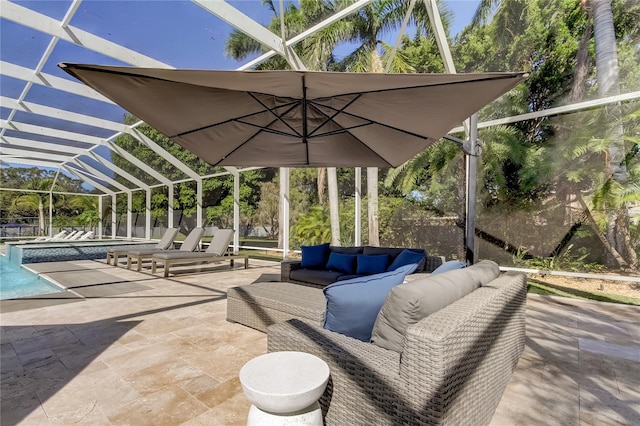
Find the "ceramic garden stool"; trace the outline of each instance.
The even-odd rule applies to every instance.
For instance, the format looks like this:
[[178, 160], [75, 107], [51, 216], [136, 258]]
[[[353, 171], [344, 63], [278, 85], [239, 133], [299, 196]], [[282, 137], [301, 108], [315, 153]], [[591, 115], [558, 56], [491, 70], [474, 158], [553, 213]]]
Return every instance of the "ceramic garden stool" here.
[[323, 425], [322, 414], [318, 400], [323, 393], [329, 378], [329, 367], [324, 361], [313, 355], [302, 352], [285, 351], [268, 353], [255, 358], [246, 363], [240, 371], [239, 378], [245, 394], [252, 404], [248, 416], [247, 425], [251, 426], [262, 425]]

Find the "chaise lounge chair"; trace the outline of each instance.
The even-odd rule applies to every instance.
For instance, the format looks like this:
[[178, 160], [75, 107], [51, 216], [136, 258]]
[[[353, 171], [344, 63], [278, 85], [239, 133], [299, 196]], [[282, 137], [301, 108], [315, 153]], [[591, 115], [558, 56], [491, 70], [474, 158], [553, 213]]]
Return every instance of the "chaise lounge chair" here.
[[86, 235], [84, 231], [78, 231], [77, 233], [73, 234], [70, 238], [66, 238], [67, 240], [72, 241], [80, 240], [84, 235]]
[[170, 266], [174, 264], [201, 263], [208, 263], [229, 260], [232, 267], [235, 259], [244, 259], [244, 267], [248, 269], [248, 255], [235, 255], [228, 253], [229, 245], [234, 234], [234, 231], [230, 229], [219, 229], [215, 234], [209, 246], [205, 252], [182, 253], [170, 252], [153, 254], [152, 259], [152, 273], [156, 273], [156, 269], [158, 262], [164, 266], [164, 277], [168, 277]]
[[77, 239], [78, 241], [82, 241], [86, 240], [91, 239], [94, 237], [94, 232], [92, 231], [88, 231], [88, 232]]
[[200, 227], [196, 227], [189, 233], [178, 250], [149, 249], [135, 250], [127, 251], [127, 268], [131, 270], [131, 263], [134, 258], [137, 262], [137, 272], [141, 271], [142, 261], [145, 259], [150, 259], [155, 254], [164, 252], [187, 253], [195, 251], [198, 247], [201, 239], [204, 233], [204, 228]]
[[72, 240], [77, 236], [79, 236], [79, 234], [82, 234], [82, 231], [71, 231], [69, 234], [61, 238], [61, 240]]
[[[178, 228], [167, 228], [162, 237], [155, 247], [145, 250], [168, 250], [172, 245], [178, 233]], [[131, 248], [127, 248], [125, 249], [118, 249], [108, 250], [106, 260], [107, 265], [111, 264], [111, 259], [115, 260], [114, 261], [114, 266], [118, 266], [118, 260], [120, 256], [124, 256], [131, 251]]]
[[62, 231], [50, 237], [43, 236], [39, 237], [38, 237], [33, 241], [53, 241], [57, 240], [62, 239], [66, 236], [67, 232], [66, 230], [62, 230]]

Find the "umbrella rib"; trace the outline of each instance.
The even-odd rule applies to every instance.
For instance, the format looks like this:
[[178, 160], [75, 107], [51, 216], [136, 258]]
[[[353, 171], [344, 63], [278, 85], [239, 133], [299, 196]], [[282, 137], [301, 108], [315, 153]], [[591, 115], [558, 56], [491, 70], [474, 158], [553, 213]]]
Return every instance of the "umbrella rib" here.
[[[318, 138], [326, 135], [330, 136], [334, 134], [347, 133], [360, 143], [366, 149], [372, 153], [377, 157], [386, 163], [390, 167], [394, 166], [390, 163], [373, 149], [359, 138], [347, 130], [351, 129], [366, 126], [373, 124], [372, 120], [366, 120], [370, 122], [368, 123], [359, 125], [348, 128], [342, 128], [339, 130], [328, 132], [318, 135], [313, 136], [313, 138]], [[316, 107], [318, 106], [312, 104], [311, 106], [318, 112], [326, 116], [328, 115]], [[425, 138], [428, 140], [431, 138]]]
[[[307, 135], [312, 138], [314, 134], [315, 133], [321, 128], [328, 123], [332, 121], [333, 121], [333, 119], [347, 108], [353, 103], [360, 98], [361, 95], [358, 95], [341, 108], [335, 112], [336, 113], [330, 116], [329, 116], [316, 108], [321, 114], [326, 115], [327, 115], [327, 119], [317, 127], [311, 132]], [[312, 104], [313, 106], [313, 100], [312, 102], [311, 100]]]
[[[335, 108], [327, 105], [317, 104], [314, 101], [313, 105], [321, 114], [328, 115], [322, 111], [321, 112], [321, 108], [327, 108], [352, 117], [368, 122], [368, 124], [359, 125], [351, 128], [362, 127], [368, 125], [375, 124], [396, 131], [412, 136], [422, 139], [427, 140], [431, 139], [430, 137], [422, 135], [406, 130], [386, 124], [379, 122], [373, 121], [367, 118], [354, 114], [344, 111], [338, 110]], [[314, 136], [317, 137], [323, 136], [326, 134], [322, 134]], [[335, 131], [328, 133], [333, 133], [337, 131]], [[338, 116], [337, 114], [332, 117]]]
[[[265, 126], [258, 126], [254, 124], [250, 123], [242, 123], [245, 124], [249, 124], [259, 128], [259, 130], [241, 144], [237, 146], [225, 155], [221, 157], [221, 159], [212, 165], [216, 166], [230, 155], [231, 155], [247, 143], [253, 139], [259, 134], [264, 131], [267, 131], [272, 133], [276, 133], [278, 131], [268, 128], [274, 123], [279, 120], [276, 118], [269, 123]], [[292, 102], [290, 108], [282, 115], [286, 114], [297, 106], [299, 102]], [[286, 136], [292, 136], [291, 134], [287, 134], [283, 132], [282, 134]]]
[[[297, 136], [303, 136], [298, 132], [284, 120], [283, 121], [282, 116], [292, 110], [293, 108], [288, 109], [283, 115], [279, 115], [271, 108], [266, 105], [251, 92], [247, 92], [251, 97], [268, 111], [272, 113], [276, 118], [278, 120], [286, 126], [292, 130]], [[294, 107], [300, 104], [300, 100], [296, 100], [291, 103]], [[270, 126], [273, 122], [269, 124]]]
[[[240, 120], [233, 120], [245, 125], [257, 128], [261, 131], [283, 136], [298, 137], [302, 136], [301, 135], [297, 133], [295, 134], [289, 133], [279, 130], [273, 129], [249, 122], [247, 122]], [[268, 125], [270, 125], [276, 122], [278, 120], [274, 120]]]
[[452, 81], [435, 84], [424, 84], [391, 88], [379, 89], [346, 93], [341, 93], [338, 95], [333, 95], [328, 97], [316, 98], [315, 101], [359, 94], [379, 93], [403, 90], [408, 90], [453, 85], [461, 85], [469, 83], [475, 83], [480, 81], [484, 82], [489, 81], [502, 80], [514, 78], [522, 79], [522, 72], [514, 75], [499, 76], [495, 76], [484, 78], [480, 78], [472, 80], [456, 81]]
[[[180, 137], [218, 126], [226, 124], [235, 121], [245, 123], [240, 120], [247, 118], [264, 113], [266, 111], [262, 110], [263, 111], [258, 111], [238, 117], [236, 117], [223, 121], [216, 123], [211, 124], [194, 129], [179, 133], [172, 136], [167, 136], [170, 138], [176, 137]], [[293, 102], [279, 106], [278, 108], [287, 107], [291, 106], [284, 114], [288, 113], [293, 108], [298, 105], [298, 101], [293, 101]], [[269, 125], [273, 124], [272, 121]]]

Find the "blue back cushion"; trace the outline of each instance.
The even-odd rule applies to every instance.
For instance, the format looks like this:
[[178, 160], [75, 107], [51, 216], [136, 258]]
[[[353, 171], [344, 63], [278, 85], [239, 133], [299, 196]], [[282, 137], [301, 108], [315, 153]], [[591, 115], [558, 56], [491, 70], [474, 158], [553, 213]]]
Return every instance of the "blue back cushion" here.
[[332, 270], [346, 274], [353, 274], [356, 269], [356, 254], [344, 254], [333, 252], [330, 253], [329, 259], [326, 265], [326, 269]]
[[417, 264], [404, 266], [392, 271], [340, 281], [329, 285], [323, 289], [327, 302], [325, 317], [324, 328], [339, 333], [367, 342], [370, 340], [373, 327], [379, 312], [390, 290], [397, 285], [402, 283], [409, 270], [417, 268]]
[[357, 255], [357, 264], [356, 273], [359, 275], [368, 275], [380, 273], [385, 272], [387, 269], [388, 260], [389, 256], [387, 254], [379, 255]]
[[425, 252], [420, 253], [405, 249], [399, 254], [393, 262], [388, 268], [389, 271], [393, 271], [400, 267], [407, 265], [414, 264], [419, 264], [426, 256]]
[[452, 260], [444, 263], [436, 268], [432, 273], [432, 274], [436, 274], [441, 273], [452, 270], [465, 268], [467, 265], [457, 260]]
[[310, 246], [301, 246], [302, 255], [302, 259], [301, 268], [312, 269], [324, 269], [328, 259], [330, 251], [329, 246], [329, 242], [325, 244], [316, 245]]

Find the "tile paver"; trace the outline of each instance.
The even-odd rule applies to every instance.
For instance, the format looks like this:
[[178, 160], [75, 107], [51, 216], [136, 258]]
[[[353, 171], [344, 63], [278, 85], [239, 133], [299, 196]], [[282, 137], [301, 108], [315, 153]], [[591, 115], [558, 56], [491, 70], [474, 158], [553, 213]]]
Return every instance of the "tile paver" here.
[[[62, 280], [71, 275], [91, 271], [86, 277], [95, 282], [74, 278], [72, 283], [79, 296], [72, 299], [73, 303], [60, 303], [60, 299], [41, 297], [30, 300], [0, 302], [1, 360], [0, 424], [5, 425], [123, 425], [244, 425], [249, 406], [238, 381], [238, 371], [249, 359], [266, 352], [266, 335], [241, 325], [226, 322], [226, 289], [260, 280], [278, 280], [279, 268], [276, 263], [252, 259], [249, 269], [229, 270], [228, 263], [214, 268], [207, 264], [206, 272], [194, 273], [192, 267], [175, 268], [192, 272], [174, 275], [166, 279], [143, 272], [139, 273], [93, 261], [63, 262], [39, 266]], [[535, 425], [563, 425], [640, 424], [640, 308], [634, 307], [530, 295], [528, 299], [527, 346], [492, 421], [492, 426]]]

